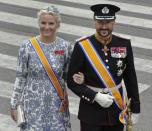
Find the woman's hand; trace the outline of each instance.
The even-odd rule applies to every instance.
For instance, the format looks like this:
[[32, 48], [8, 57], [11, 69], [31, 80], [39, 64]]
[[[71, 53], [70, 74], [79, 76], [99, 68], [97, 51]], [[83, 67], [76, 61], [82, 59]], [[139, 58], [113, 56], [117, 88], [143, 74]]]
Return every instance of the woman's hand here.
[[11, 111], [11, 117], [16, 123], [17, 119], [17, 109], [11, 109], [10, 113]]
[[75, 82], [80, 85], [81, 84], [85, 83], [84, 82], [84, 74], [80, 72], [77, 73], [79, 74], [74, 74], [73, 77], [74, 82]]

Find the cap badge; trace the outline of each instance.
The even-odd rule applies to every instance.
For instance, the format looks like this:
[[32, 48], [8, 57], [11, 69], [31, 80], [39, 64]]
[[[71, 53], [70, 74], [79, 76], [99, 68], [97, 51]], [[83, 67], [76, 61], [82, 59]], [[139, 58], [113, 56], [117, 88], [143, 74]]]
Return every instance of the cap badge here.
[[102, 10], [103, 15], [104, 14], [108, 14], [109, 13], [109, 9], [106, 7], [105, 6]]

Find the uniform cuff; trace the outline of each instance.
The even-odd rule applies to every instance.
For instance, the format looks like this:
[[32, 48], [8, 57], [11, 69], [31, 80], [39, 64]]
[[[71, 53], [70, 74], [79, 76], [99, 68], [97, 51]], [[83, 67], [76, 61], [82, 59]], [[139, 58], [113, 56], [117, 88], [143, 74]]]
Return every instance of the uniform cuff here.
[[140, 113], [140, 102], [135, 102], [131, 103], [131, 112], [134, 113]]

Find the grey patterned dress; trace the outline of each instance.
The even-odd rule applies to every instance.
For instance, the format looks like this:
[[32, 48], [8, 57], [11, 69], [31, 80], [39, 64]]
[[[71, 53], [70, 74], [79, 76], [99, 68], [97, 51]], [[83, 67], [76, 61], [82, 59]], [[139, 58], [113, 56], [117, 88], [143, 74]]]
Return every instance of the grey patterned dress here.
[[[17, 67], [17, 74], [13, 90], [13, 93], [11, 99], [11, 108], [16, 108], [21, 98], [22, 98], [21, 102], [23, 105], [27, 124], [26, 125], [21, 131], [71, 131], [70, 117], [69, 110], [63, 113], [62, 114], [59, 110], [60, 103], [60, 99], [56, 91], [52, 85], [34, 49], [32, 45], [29, 40], [27, 40], [22, 43], [20, 47], [19, 52]], [[48, 60], [52, 67], [62, 86], [62, 88], [65, 88], [65, 84], [63, 78], [63, 73], [66, 69], [66, 66], [69, 60], [71, 49], [70, 43], [69, 43], [61, 38], [57, 37], [55, 41], [51, 43], [47, 44], [43, 43], [36, 36], [36, 38], [43, 49], [44, 52], [48, 59]]]

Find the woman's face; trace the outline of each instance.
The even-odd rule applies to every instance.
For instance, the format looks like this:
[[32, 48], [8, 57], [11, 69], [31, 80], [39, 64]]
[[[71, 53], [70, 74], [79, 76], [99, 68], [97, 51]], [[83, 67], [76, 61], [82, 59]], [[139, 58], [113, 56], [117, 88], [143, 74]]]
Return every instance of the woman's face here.
[[39, 24], [40, 34], [45, 37], [49, 37], [54, 36], [56, 32], [58, 27], [59, 27], [59, 22], [58, 24], [56, 19], [53, 15], [47, 14], [42, 14], [39, 19]]

